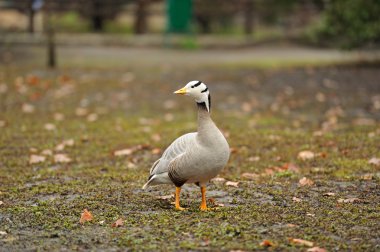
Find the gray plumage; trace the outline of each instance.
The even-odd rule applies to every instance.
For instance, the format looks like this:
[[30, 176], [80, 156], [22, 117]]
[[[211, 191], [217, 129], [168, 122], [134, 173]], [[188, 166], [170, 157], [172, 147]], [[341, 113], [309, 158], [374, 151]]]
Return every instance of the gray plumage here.
[[227, 163], [229, 158], [230, 153], [229, 146], [225, 138], [210, 117], [210, 97], [209, 92], [205, 84], [194, 81], [187, 84], [188, 90], [194, 92], [194, 97], [198, 106], [198, 131], [183, 135], [175, 140], [164, 152], [161, 158], [154, 163], [150, 171], [148, 182], [143, 186], [144, 190], [147, 186], [161, 184], [173, 184], [180, 188], [185, 183], [196, 183], [203, 186], [211, 179], [217, 175]]

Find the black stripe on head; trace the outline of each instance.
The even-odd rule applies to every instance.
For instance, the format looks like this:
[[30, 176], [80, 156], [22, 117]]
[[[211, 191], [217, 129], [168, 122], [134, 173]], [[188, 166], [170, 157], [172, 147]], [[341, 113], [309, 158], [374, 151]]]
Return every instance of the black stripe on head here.
[[208, 90], [207, 86], [205, 89], [200, 92], [202, 93], [209, 91]]
[[199, 81], [197, 83], [191, 86], [191, 88], [194, 88], [198, 86], [203, 82]]

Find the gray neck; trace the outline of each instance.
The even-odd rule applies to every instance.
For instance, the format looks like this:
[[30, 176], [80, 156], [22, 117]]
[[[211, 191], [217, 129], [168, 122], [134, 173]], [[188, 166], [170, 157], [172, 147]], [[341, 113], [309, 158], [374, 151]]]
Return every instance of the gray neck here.
[[208, 132], [209, 132], [216, 127], [210, 116], [210, 114], [207, 109], [206, 105], [203, 101], [203, 103], [197, 103], [198, 109], [198, 134], [201, 140], [207, 140]]

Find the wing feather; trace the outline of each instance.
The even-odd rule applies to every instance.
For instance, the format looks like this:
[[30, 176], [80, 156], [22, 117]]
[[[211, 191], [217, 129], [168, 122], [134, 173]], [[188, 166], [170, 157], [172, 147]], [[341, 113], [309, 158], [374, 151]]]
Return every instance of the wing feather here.
[[184, 135], [183, 135], [175, 140], [164, 152], [161, 158], [154, 163], [151, 169], [150, 175], [163, 173], [169, 171], [169, 164], [174, 160], [181, 155], [185, 153], [193, 146], [194, 146], [196, 139], [196, 133], [189, 133]]

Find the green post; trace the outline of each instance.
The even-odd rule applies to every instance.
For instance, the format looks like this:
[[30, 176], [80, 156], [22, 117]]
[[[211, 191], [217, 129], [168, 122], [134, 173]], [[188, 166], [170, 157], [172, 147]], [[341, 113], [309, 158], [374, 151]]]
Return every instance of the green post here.
[[166, 0], [167, 2], [167, 15], [168, 19], [167, 26], [167, 31], [170, 33], [189, 33], [190, 31], [190, 27], [192, 15], [192, 0]]

